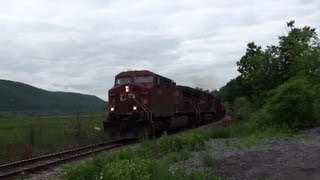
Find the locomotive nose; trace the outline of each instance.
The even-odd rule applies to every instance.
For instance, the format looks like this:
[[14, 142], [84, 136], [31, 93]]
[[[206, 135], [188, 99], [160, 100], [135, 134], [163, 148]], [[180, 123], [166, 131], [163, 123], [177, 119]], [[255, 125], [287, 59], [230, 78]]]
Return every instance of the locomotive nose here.
[[144, 110], [148, 103], [148, 99], [147, 95], [149, 94], [148, 88], [134, 84], [126, 84], [115, 87], [109, 91], [109, 108], [110, 112], [120, 113], [123, 114], [127, 114], [138, 113]]

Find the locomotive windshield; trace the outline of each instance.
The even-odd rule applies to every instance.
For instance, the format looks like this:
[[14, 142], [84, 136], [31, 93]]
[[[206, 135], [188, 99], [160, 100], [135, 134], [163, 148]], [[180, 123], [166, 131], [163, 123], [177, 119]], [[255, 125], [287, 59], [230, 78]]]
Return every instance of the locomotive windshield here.
[[116, 81], [116, 85], [127, 84], [128, 83], [132, 83], [132, 78], [130, 77], [125, 77], [123, 78], [117, 78]]
[[141, 77], [137, 76], [139, 77], [134, 77], [134, 82], [137, 83], [152, 83], [153, 81], [153, 76], [139, 76]]

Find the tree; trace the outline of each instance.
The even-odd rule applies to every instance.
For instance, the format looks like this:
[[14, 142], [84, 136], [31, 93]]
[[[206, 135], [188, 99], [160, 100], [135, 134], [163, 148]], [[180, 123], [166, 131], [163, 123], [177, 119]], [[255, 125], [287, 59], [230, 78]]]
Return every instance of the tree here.
[[252, 102], [254, 98], [255, 99], [263, 100], [267, 91], [274, 88], [279, 85], [279, 75], [277, 61], [272, 55], [271, 51], [263, 51], [260, 46], [254, 45], [256, 43], [252, 42], [247, 45], [248, 47], [245, 55], [237, 62], [238, 70], [241, 74], [240, 75], [243, 79], [244, 83], [242, 84], [247, 84], [248, 93], [245, 94]]
[[246, 53], [237, 63], [238, 69], [243, 80], [242, 84], [246, 84], [246, 88], [249, 92], [244, 94], [252, 101], [257, 101], [258, 105], [263, 103], [268, 91], [275, 88], [285, 82], [289, 79], [300, 74], [316, 75], [320, 77], [320, 50], [319, 41], [315, 29], [307, 26], [300, 28], [295, 28], [294, 25], [295, 21], [294, 20], [287, 22], [288, 34], [279, 37], [279, 46], [269, 46], [264, 50], [259, 46], [257, 46], [254, 42], [248, 43]]
[[287, 25], [289, 29], [287, 36], [279, 36], [279, 45], [276, 49], [278, 55], [277, 58], [279, 62], [279, 73], [282, 78], [283, 82], [298, 74], [297, 73], [297, 67], [299, 59], [307, 54], [307, 52], [314, 48], [319, 47], [319, 41], [315, 29], [308, 26], [301, 28], [294, 28], [294, 21], [290, 21]]
[[219, 91], [216, 89], [213, 90], [209, 93], [213, 95], [216, 97], [219, 97]]
[[280, 36], [278, 45], [267, 46], [265, 50], [253, 42], [248, 43], [247, 46], [246, 52], [237, 63], [238, 69], [240, 74], [237, 78], [233, 79], [220, 89], [220, 95], [223, 100], [233, 101], [238, 97], [245, 97], [255, 106], [260, 107], [265, 103], [269, 91], [276, 88], [290, 79], [297, 76], [311, 76], [320, 81], [320, 43], [314, 28], [307, 26], [300, 28], [296, 28], [294, 25], [295, 21], [293, 20], [286, 23], [288, 32], [286, 35]]
[[219, 93], [220, 98], [224, 101], [227, 101], [232, 102], [238, 97], [240, 97], [250, 95], [250, 91], [248, 87], [248, 85], [244, 84], [244, 81], [242, 77], [240, 76], [239, 76], [236, 78], [231, 80], [224, 86], [220, 88]]

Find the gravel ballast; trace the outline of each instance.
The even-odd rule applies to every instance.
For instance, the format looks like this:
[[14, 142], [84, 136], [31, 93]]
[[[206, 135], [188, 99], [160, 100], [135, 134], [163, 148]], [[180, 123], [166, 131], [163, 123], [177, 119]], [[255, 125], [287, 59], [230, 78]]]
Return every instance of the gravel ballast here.
[[[305, 137], [275, 138], [267, 139], [261, 144], [248, 147], [237, 148], [229, 145], [239, 140], [235, 138], [229, 139], [212, 139], [206, 142], [207, 146], [206, 151], [192, 153], [192, 156], [188, 160], [177, 163], [171, 166], [170, 170], [173, 172], [180, 168], [190, 172], [193, 170], [203, 170], [211, 174], [220, 176], [226, 179], [320, 179], [320, 128], [314, 128], [301, 133], [309, 135]], [[208, 166], [204, 161], [204, 153], [209, 154], [213, 159], [213, 165]]]

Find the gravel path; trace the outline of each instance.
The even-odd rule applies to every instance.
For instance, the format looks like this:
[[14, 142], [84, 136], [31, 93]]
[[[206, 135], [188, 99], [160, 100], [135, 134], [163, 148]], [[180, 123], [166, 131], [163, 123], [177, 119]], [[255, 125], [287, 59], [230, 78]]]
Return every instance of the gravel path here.
[[[171, 167], [171, 171], [181, 168], [188, 171], [195, 170], [204, 170], [210, 173], [221, 176], [225, 179], [320, 179], [320, 127], [301, 132], [311, 136], [298, 138], [275, 138], [266, 140], [266, 142], [259, 146], [243, 148], [236, 148], [229, 145], [238, 139], [212, 139], [207, 142], [208, 149], [204, 152], [195, 152], [189, 160], [177, 163]], [[209, 156], [213, 157], [213, 165], [209, 167], [208, 163], [205, 163], [204, 156], [206, 152]]]

